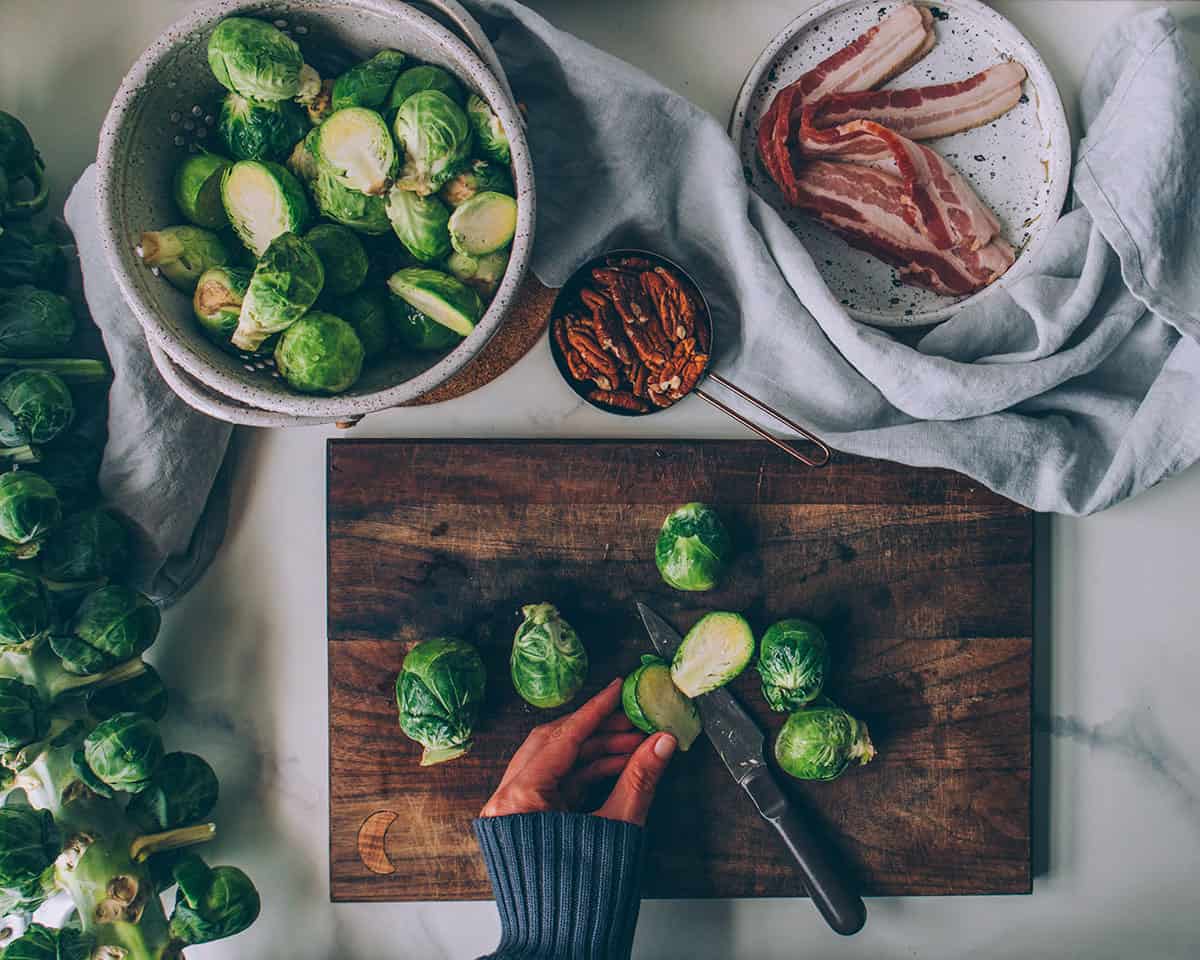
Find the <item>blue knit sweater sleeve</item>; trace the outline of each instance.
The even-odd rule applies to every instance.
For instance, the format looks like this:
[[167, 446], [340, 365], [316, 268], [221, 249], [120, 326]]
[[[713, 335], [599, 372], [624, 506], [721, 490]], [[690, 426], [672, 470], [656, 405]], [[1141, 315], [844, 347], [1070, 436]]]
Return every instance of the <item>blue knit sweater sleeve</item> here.
[[640, 878], [643, 854], [643, 829], [627, 823], [584, 814], [540, 813], [477, 819], [473, 824], [493, 888], [503, 931], [497, 951], [480, 960], [628, 960], [640, 906]]

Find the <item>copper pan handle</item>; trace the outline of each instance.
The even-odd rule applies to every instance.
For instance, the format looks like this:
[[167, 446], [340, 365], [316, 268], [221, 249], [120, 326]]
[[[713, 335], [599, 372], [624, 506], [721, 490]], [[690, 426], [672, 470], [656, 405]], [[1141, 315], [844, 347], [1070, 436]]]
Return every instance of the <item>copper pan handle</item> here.
[[809, 431], [718, 374], [710, 371], [707, 376], [766, 414], [800, 434], [820, 452], [819, 457], [815, 459], [797, 449], [792, 445], [774, 436], [701, 388], [692, 391], [704, 400], [793, 458], [811, 467], [822, 467], [830, 462], [832, 451], [824, 442]]

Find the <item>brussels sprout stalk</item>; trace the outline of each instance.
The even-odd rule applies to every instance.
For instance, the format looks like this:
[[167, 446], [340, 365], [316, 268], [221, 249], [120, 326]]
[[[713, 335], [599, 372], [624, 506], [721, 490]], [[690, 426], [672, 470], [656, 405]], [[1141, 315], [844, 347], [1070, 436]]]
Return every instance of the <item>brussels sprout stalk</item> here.
[[16, 358], [0, 358], [0, 375], [24, 369], [35, 369], [53, 373], [66, 383], [76, 385], [106, 383], [111, 377], [111, 371], [106, 363], [97, 359], [71, 358], [22, 359]]

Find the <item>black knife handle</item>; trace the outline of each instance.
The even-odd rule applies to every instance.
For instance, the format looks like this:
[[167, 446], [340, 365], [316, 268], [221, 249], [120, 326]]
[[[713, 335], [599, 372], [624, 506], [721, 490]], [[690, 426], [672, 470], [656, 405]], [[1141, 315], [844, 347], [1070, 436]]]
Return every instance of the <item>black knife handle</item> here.
[[764, 768], [742, 784], [744, 788], [754, 801], [764, 819], [774, 827], [795, 859], [809, 896], [832, 930], [843, 936], [853, 935], [863, 928], [866, 920], [866, 909], [863, 900], [852, 891], [827, 858], [813, 833], [792, 807], [769, 772]]

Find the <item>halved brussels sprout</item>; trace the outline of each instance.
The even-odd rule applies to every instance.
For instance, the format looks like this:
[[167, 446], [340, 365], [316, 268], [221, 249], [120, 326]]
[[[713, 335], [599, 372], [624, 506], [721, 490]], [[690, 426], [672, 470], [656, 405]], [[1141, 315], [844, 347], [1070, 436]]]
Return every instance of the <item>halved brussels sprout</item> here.
[[385, 109], [388, 115], [392, 116], [404, 102], [414, 94], [427, 90], [436, 90], [443, 93], [459, 106], [464, 105], [466, 96], [462, 86], [456, 78], [444, 69], [430, 65], [420, 65], [405, 70], [397, 77], [389, 95]]
[[318, 310], [311, 310], [285, 330], [276, 347], [275, 364], [280, 373], [294, 389], [307, 393], [336, 394], [351, 388], [361, 374], [364, 356], [363, 346], [353, 328], [340, 317]]
[[314, 144], [319, 164], [343, 186], [369, 196], [381, 196], [387, 192], [396, 173], [398, 162], [396, 146], [382, 117], [373, 110], [360, 107], [350, 107], [333, 112], [318, 128]]
[[61, 505], [54, 488], [45, 479], [27, 470], [19, 470], [0, 474], [0, 538], [16, 546], [16, 553], [22, 557], [34, 556], [40, 548], [40, 542], [61, 520]]
[[387, 210], [387, 202], [383, 196], [368, 196], [342, 185], [332, 173], [319, 168], [312, 183], [313, 193], [319, 210], [324, 216], [357, 231], [371, 235], [381, 235], [389, 233], [392, 229]]
[[237, 327], [230, 341], [240, 350], [256, 350], [268, 336], [289, 327], [303, 316], [315, 302], [323, 287], [324, 273], [320, 259], [310, 243], [292, 233], [284, 233], [273, 240], [264, 252], [253, 273], [244, 297]]
[[468, 167], [458, 173], [444, 184], [440, 191], [440, 195], [444, 201], [452, 207], [457, 207], [481, 192], [492, 192], [506, 194], [512, 196], [516, 194], [511, 175], [506, 167], [486, 160], [477, 159], [472, 161]]
[[717, 513], [705, 504], [692, 502], [679, 507], [666, 518], [656, 544], [655, 557], [657, 566], [665, 582], [677, 589], [688, 591], [706, 591], [714, 588], [724, 571], [727, 562], [732, 553], [732, 542]]
[[622, 703], [625, 713], [634, 726], [648, 734], [662, 731], [672, 734], [676, 739], [681, 750], [687, 751], [702, 731], [700, 716], [693, 702], [678, 690], [672, 681], [669, 668], [658, 656], [644, 655], [640, 666], [625, 678], [622, 688]]
[[354, 330], [363, 346], [364, 366], [369, 366], [386, 354], [390, 343], [390, 326], [387, 314], [387, 303], [388, 295], [381, 291], [361, 289], [354, 293], [338, 298], [335, 310]]
[[467, 753], [471, 748], [474, 729], [484, 700], [486, 677], [484, 664], [474, 646], [454, 638], [439, 638], [419, 643], [406, 656], [396, 683], [396, 693], [401, 730], [424, 748], [421, 759], [422, 766], [448, 761]]
[[436, 196], [422, 196], [396, 186], [388, 194], [386, 209], [392, 228], [399, 239], [414, 258], [426, 263], [433, 263], [444, 259], [452, 249], [449, 229], [450, 211]]
[[220, 186], [223, 173], [231, 163], [227, 159], [211, 153], [190, 154], [177, 169], [174, 181], [174, 197], [178, 207], [188, 221], [198, 226], [219, 231], [229, 224], [222, 202]]
[[477, 194], [457, 207], [449, 219], [448, 226], [452, 245], [457, 252], [469, 256], [481, 256], [493, 253], [510, 245], [514, 237], [517, 223], [517, 203], [511, 196], [495, 192], [484, 192]]
[[462, 341], [462, 336], [446, 326], [434, 320], [397, 295], [388, 295], [388, 305], [390, 318], [394, 332], [399, 342], [408, 349], [425, 352], [441, 351], [455, 346]]
[[815, 624], [803, 619], [785, 619], [771, 626], [761, 638], [757, 668], [761, 678], [763, 695], [770, 707], [777, 712], [787, 712], [798, 709], [815, 699], [821, 693], [829, 667], [829, 657], [826, 639], [820, 628]]
[[39, 579], [14, 569], [0, 570], [0, 648], [13, 648], [30, 649], [47, 634], [52, 624], [51, 608], [43, 585]]
[[61, 295], [23, 283], [10, 289], [0, 289], [0, 355], [7, 357], [35, 357], [52, 356], [66, 349], [75, 334], [76, 326], [74, 314], [69, 301]]
[[516, 632], [510, 662], [512, 682], [519, 695], [532, 706], [542, 708], [557, 708], [573, 699], [585, 682], [588, 670], [587, 652], [576, 632], [551, 603], [525, 605], [522, 609], [524, 620]]
[[221, 85], [243, 97], [263, 101], [290, 100], [301, 92], [304, 61], [299, 46], [283, 32], [265, 21], [250, 18], [230, 17], [220, 22], [210, 36], [207, 51], [208, 62], [215, 77]]
[[393, 123], [396, 140], [404, 150], [404, 161], [398, 184], [401, 188], [426, 196], [435, 192], [458, 171], [468, 158], [471, 145], [471, 130], [465, 114], [459, 106], [445, 94], [437, 90], [424, 90], [409, 97], [399, 106]]
[[449, 271], [455, 276], [474, 289], [485, 299], [492, 299], [501, 282], [510, 258], [510, 249], [506, 248], [477, 258], [454, 251], [446, 261]]
[[305, 111], [296, 103], [285, 100], [270, 102], [253, 101], [230, 92], [222, 101], [216, 132], [233, 160], [264, 160], [281, 161], [287, 157], [295, 144], [304, 138], [310, 127]]
[[508, 164], [511, 160], [510, 144], [503, 126], [486, 101], [476, 93], [468, 97], [466, 104], [466, 113], [474, 133], [479, 151], [487, 158], [503, 164]]
[[393, 50], [382, 50], [369, 59], [358, 64], [336, 79], [332, 91], [332, 109], [336, 111], [349, 107], [365, 107], [377, 110], [384, 105], [406, 59], [403, 53]]
[[388, 285], [392, 293], [404, 300], [428, 317], [463, 337], [473, 330], [483, 313], [483, 305], [477, 293], [455, 278], [439, 271], [416, 267], [398, 270], [389, 278]]
[[199, 227], [187, 225], [169, 227], [162, 230], [144, 232], [141, 237], [140, 252], [146, 266], [155, 267], [176, 288], [191, 295], [201, 274], [209, 268], [229, 264], [232, 259], [231, 251], [217, 234]]
[[309, 230], [305, 238], [317, 252], [324, 269], [324, 293], [335, 295], [349, 294], [358, 289], [366, 278], [369, 267], [367, 255], [362, 243], [353, 231], [343, 225], [322, 223]]
[[866, 725], [824, 697], [820, 697], [810, 705], [791, 714], [778, 734], [774, 749], [776, 760], [785, 772], [798, 779], [827, 781], [837, 779], [853, 761], [865, 766], [876, 754]]
[[0, 443], [6, 446], [25, 444], [46, 444], [63, 432], [74, 421], [75, 409], [70, 390], [60, 377], [52, 373], [37, 369], [21, 369], [0, 380], [0, 405], [9, 416], [0, 428]]
[[[306, 225], [310, 214], [308, 202], [303, 187], [286, 168], [274, 162], [260, 161], [238, 161], [226, 171], [222, 179], [222, 200], [231, 223], [239, 238], [256, 257], [261, 257], [274, 239], [285, 233], [300, 233]], [[211, 263], [205, 267], [225, 264], [221, 264]]]
[[243, 301], [251, 276], [251, 271], [232, 267], [215, 267], [201, 275], [193, 297], [193, 311], [203, 333], [218, 345], [228, 346], [232, 335], [237, 326]]
[[671, 666], [671, 679], [683, 694], [692, 698], [700, 696], [728, 683], [741, 673], [752, 659], [755, 648], [754, 635], [747, 621], [740, 614], [729, 612], [712, 612], [701, 618], [689, 631], [676, 651]]

